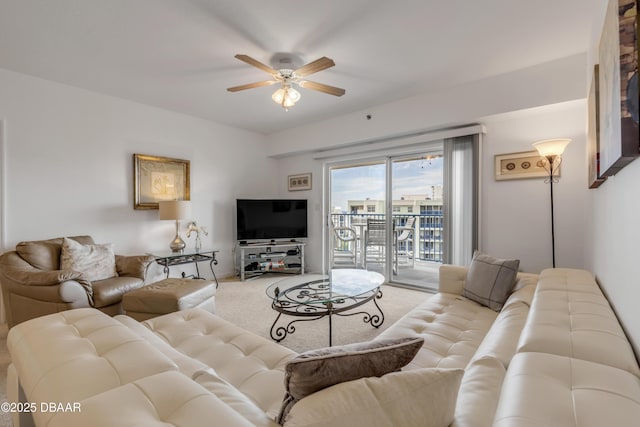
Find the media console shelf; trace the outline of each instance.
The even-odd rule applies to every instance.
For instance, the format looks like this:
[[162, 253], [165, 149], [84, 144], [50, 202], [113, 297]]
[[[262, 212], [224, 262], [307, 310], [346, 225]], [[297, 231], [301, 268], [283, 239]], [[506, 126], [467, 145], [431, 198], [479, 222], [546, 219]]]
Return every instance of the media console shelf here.
[[240, 275], [241, 281], [253, 277], [268, 273], [304, 274], [304, 251], [306, 243], [297, 241], [273, 241], [253, 243], [239, 242], [238, 244], [240, 255]]

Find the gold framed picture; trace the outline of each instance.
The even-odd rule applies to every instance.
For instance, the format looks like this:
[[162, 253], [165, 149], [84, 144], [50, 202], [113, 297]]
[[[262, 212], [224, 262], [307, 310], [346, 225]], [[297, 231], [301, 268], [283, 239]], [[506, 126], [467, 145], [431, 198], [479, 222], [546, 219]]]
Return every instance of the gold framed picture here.
[[[529, 151], [523, 152], [504, 154], [495, 156], [495, 180], [525, 179], [530, 178], [549, 178], [548, 167], [548, 163], [547, 159], [539, 155], [537, 151]], [[560, 165], [554, 170], [554, 177], [560, 177]]]
[[311, 173], [303, 173], [305, 174], [289, 175], [288, 178], [288, 190], [291, 191], [310, 190], [312, 187], [312, 177]]
[[190, 200], [190, 162], [186, 160], [139, 154], [133, 154], [134, 170], [134, 209], [138, 210], [151, 209], [158, 209], [158, 202], [166, 200]]

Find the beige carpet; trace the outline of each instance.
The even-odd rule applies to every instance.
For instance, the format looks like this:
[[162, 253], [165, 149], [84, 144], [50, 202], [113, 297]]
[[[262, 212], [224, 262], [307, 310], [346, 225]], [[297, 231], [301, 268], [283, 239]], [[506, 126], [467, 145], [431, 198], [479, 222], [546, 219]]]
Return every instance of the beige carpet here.
[[[216, 314], [229, 321], [270, 340], [270, 329], [278, 313], [271, 308], [271, 301], [265, 292], [268, 285], [283, 278], [278, 276], [267, 276], [244, 282], [235, 281], [221, 282], [216, 295]], [[372, 339], [417, 305], [431, 295], [427, 293], [386, 285], [382, 287], [383, 297], [377, 301], [384, 314], [384, 323], [377, 329], [363, 321], [363, 315], [344, 316], [333, 316], [333, 345], [366, 341]], [[328, 317], [319, 320], [298, 322], [294, 324], [296, 331], [292, 334], [287, 335], [281, 344], [297, 352], [328, 346], [329, 340], [329, 326]], [[367, 311], [372, 314], [378, 313], [372, 301], [360, 307], [356, 311]], [[285, 326], [288, 322], [299, 318], [283, 315], [278, 322], [278, 326]]]
[[[216, 309], [218, 315], [232, 322], [263, 337], [270, 339], [270, 327], [278, 314], [271, 309], [270, 301], [265, 292], [267, 286], [277, 280], [281, 280], [282, 276], [267, 276], [244, 282], [234, 281], [221, 281], [216, 296]], [[378, 302], [385, 316], [384, 323], [377, 329], [363, 322], [363, 316], [359, 315], [347, 317], [333, 316], [333, 344], [337, 345], [370, 340], [396, 321], [411, 309], [430, 296], [430, 294], [422, 292], [384, 285], [382, 289], [383, 297]], [[328, 346], [329, 329], [328, 318], [320, 320], [296, 323], [296, 332], [288, 335], [281, 344], [298, 352]], [[10, 359], [6, 346], [7, 324], [0, 325], [0, 402], [6, 401], [6, 374]], [[0, 412], [0, 427], [11, 427], [10, 416]], [[370, 302], [359, 308], [369, 311], [373, 314], [377, 312]], [[283, 315], [278, 324], [284, 326], [292, 317]]]

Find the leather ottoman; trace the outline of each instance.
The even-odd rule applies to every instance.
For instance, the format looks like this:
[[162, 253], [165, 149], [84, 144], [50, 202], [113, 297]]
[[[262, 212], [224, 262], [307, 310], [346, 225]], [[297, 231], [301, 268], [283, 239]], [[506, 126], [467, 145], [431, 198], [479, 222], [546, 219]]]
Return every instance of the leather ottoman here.
[[216, 289], [215, 282], [201, 279], [169, 278], [148, 285], [124, 294], [122, 301], [123, 308], [127, 315], [139, 321], [145, 320], [165, 314], [191, 308], [200, 308], [215, 313], [215, 297]]

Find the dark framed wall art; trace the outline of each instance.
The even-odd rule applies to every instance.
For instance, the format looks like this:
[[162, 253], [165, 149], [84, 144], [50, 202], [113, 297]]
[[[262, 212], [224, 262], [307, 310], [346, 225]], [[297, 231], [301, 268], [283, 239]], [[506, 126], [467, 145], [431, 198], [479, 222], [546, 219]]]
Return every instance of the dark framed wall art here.
[[600, 135], [599, 112], [599, 66], [597, 63], [594, 68], [588, 98], [588, 120], [587, 139], [588, 161], [588, 186], [592, 189], [597, 188], [607, 179], [601, 175], [600, 164]]
[[640, 93], [638, 89], [638, 0], [609, 0], [599, 47], [599, 90], [600, 108], [599, 112], [600, 148], [600, 170], [603, 177], [614, 175], [624, 167], [640, 155], [640, 137], [638, 104], [640, 100]]

